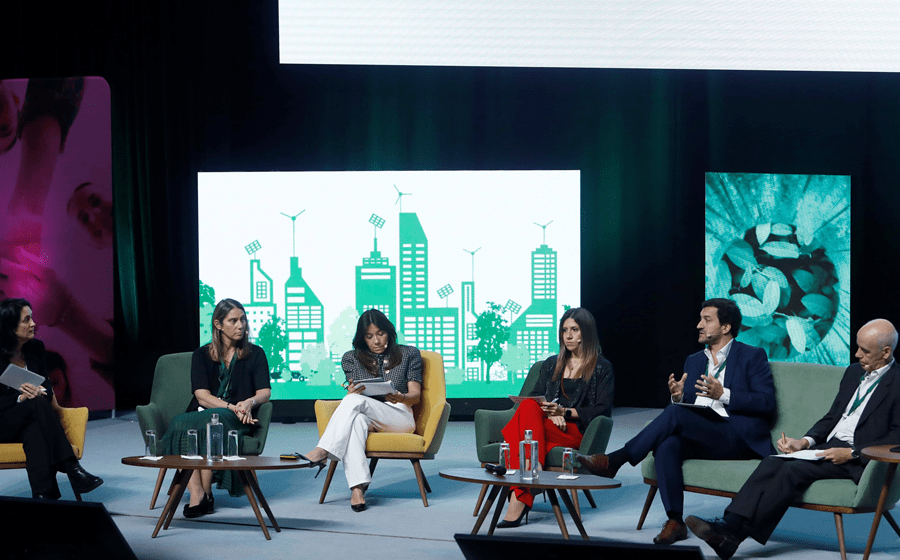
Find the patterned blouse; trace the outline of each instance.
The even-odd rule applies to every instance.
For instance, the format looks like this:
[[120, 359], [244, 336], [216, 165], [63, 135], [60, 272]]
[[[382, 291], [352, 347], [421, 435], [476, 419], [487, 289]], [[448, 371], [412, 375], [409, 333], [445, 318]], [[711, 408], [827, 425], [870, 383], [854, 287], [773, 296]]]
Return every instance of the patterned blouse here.
[[342, 358], [342, 368], [348, 380], [353, 381], [382, 377], [392, 382], [394, 388], [401, 393], [408, 393], [408, 381], [414, 381], [421, 384], [423, 380], [422, 375], [422, 359], [419, 350], [413, 346], [398, 345], [402, 356], [401, 362], [390, 370], [384, 370], [389, 354], [376, 355], [376, 363], [378, 370], [378, 374], [374, 375], [365, 369], [356, 355], [356, 350], [352, 350], [345, 353]]

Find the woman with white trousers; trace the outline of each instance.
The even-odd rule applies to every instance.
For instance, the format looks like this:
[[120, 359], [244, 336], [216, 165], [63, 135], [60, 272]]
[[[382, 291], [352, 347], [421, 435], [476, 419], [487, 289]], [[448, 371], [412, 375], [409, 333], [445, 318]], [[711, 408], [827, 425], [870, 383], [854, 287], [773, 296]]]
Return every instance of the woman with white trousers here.
[[[309, 462], [323, 466], [327, 458], [343, 461], [345, 476], [351, 491], [351, 507], [356, 513], [366, 510], [365, 491], [371, 479], [365, 451], [369, 431], [397, 433], [413, 433], [416, 426], [411, 408], [420, 401], [422, 383], [422, 360], [419, 350], [414, 347], [396, 344], [396, 329], [385, 315], [376, 309], [370, 309], [363, 313], [358, 322], [352, 350], [345, 353], [342, 359], [342, 367], [347, 379], [347, 393], [334, 413], [316, 448], [305, 455]], [[361, 395], [365, 387], [359, 381], [379, 377], [391, 383], [396, 393], [375, 397]]]

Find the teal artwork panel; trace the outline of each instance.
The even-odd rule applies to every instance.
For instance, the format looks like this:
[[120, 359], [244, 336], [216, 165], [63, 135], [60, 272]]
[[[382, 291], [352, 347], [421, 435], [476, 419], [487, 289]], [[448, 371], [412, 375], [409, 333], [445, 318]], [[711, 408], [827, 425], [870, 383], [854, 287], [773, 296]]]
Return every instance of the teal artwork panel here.
[[739, 339], [745, 343], [763, 348], [771, 360], [848, 365], [850, 355], [850, 176], [726, 173], [706, 173], [706, 297], [729, 297], [738, 304], [744, 317]]

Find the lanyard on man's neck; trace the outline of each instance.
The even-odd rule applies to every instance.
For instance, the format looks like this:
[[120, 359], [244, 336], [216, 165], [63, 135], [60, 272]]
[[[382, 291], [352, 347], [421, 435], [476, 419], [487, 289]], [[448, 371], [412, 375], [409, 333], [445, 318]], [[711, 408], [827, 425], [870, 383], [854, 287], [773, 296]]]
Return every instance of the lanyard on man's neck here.
[[861, 389], [861, 385], [866, 376], [864, 373], [860, 380], [860, 385], [857, 389], [856, 393], [857, 395], [853, 402], [851, 408], [847, 414], [847, 416], [852, 415], [855, 410], [863, 403], [868, 396], [875, 388], [878, 384], [884, 377], [884, 375], [880, 376], [869, 388], [864, 395], [860, 394]]

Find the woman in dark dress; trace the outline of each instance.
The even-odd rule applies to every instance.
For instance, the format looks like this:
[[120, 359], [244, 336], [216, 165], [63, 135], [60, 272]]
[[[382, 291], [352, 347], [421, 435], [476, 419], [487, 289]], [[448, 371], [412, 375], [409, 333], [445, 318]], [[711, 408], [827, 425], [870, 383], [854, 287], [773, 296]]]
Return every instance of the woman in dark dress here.
[[[347, 393], [332, 416], [316, 448], [307, 454], [309, 461], [323, 465], [326, 458], [343, 461], [346, 480], [351, 490], [351, 508], [356, 512], [364, 511], [366, 507], [364, 492], [372, 478], [366, 459], [366, 439], [369, 431], [400, 433], [412, 433], [415, 429], [412, 407], [419, 402], [422, 386], [422, 359], [418, 348], [397, 344], [395, 327], [383, 313], [373, 308], [363, 313], [359, 320], [352, 350], [345, 353], [342, 360], [342, 366], [348, 382]], [[356, 382], [377, 377], [390, 380], [396, 393], [377, 397], [362, 396], [364, 387]]]
[[[558, 446], [576, 448], [580, 446], [585, 429], [595, 417], [611, 415], [614, 390], [614, 376], [611, 364], [602, 356], [593, 316], [584, 308], [573, 308], [566, 311], [560, 320], [559, 335], [560, 353], [545, 360], [541, 369], [540, 376], [530, 396], [542, 396], [547, 400], [540, 404], [533, 400], [525, 400], [519, 405], [514, 416], [501, 433], [511, 449], [510, 463], [513, 468], [519, 468], [518, 445], [523, 438], [525, 430], [530, 430], [539, 447], [539, 463], [543, 466], [548, 450]], [[532, 506], [534, 498], [526, 489], [514, 487], [510, 495], [510, 504], [505, 519], [498, 524], [497, 528], [517, 527]]]
[[47, 371], [45, 345], [35, 338], [36, 325], [33, 319], [31, 306], [25, 299], [5, 299], [0, 304], [0, 374], [11, 364], [24, 368], [45, 378], [41, 386], [25, 383], [16, 389], [0, 384], [0, 443], [22, 442], [26, 457], [26, 469], [33, 497], [45, 499], [58, 499], [60, 494], [56, 479], [56, 472], [66, 472], [74, 491], [80, 494], [90, 492], [102, 484], [103, 480], [87, 472], [81, 467], [66, 436], [55, 410], [58, 406]]
[[[212, 318], [212, 341], [194, 351], [192, 361], [191, 380], [194, 397], [188, 407], [188, 411], [174, 418], [161, 442], [165, 455], [178, 455], [187, 453], [187, 429], [197, 429], [200, 452], [204, 454], [206, 447], [206, 427], [215, 413], [224, 425], [224, 431], [239, 430], [240, 438], [250, 432], [254, 423], [253, 410], [270, 399], [271, 394], [268, 363], [265, 353], [261, 348], [249, 342], [249, 331], [243, 306], [234, 299], [223, 299], [215, 307]], [[212, 494], [212, 483], [215, 478], [219, 488], [226, 489], [235, 497], [244, 491], [235, 471], [194, 471], [188, 483], [190, 499], [183, 509], [185, 517], [197, 517], [214, 512], [214, 500]]]

